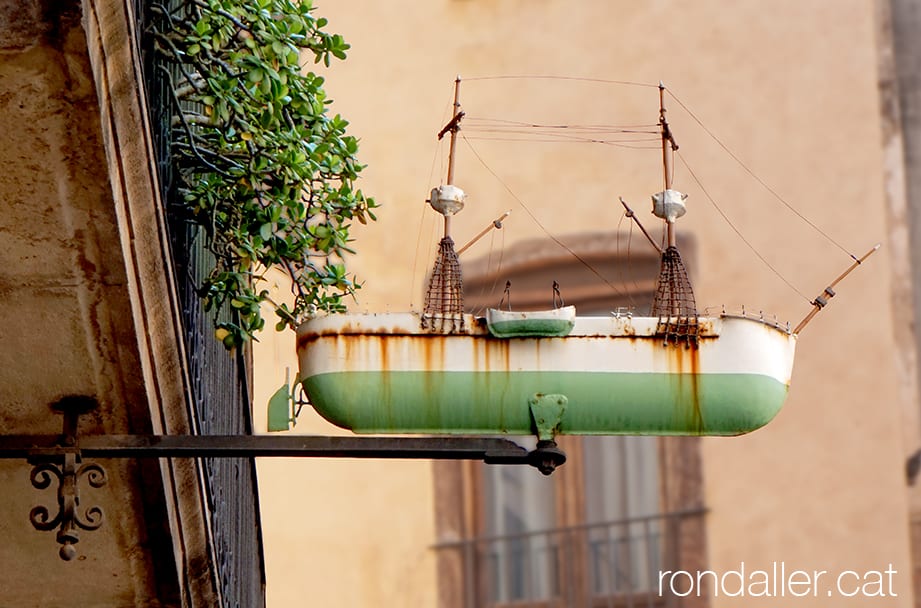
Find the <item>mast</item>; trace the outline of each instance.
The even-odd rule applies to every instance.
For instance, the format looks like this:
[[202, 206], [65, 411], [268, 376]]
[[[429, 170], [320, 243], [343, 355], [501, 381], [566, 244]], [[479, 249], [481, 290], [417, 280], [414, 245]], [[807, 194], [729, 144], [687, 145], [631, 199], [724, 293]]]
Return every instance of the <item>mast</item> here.
[[[666, 117], [666, 111], [664, 101], [665, 84], [660, 80], [659, 87], [659, 100], [660, 104], [659, 115], [659, 123], [661, 135], [664, 178], [665, 191], [671, 190], [672, 174], [672, 157], [674, 152], [678, 149], [669, 127]], [[674, 228], [674, 218], [668, 217], [666, 221], [667, 246], [672, 247], [676, 246], [676, 236]]]
[[455, 81], [455, 86], [453, 106], [454, 110], [454, 117], [450, 123], [446, 127], [451, 133], [450, 138], [447, 177], [446, 182], [453, 185], [454, 169], [454, 158], [456, 147], [456, 135], [459, 128], [460, 109], [459, 96], [459, 92], [461, 80], [459, 74]]
[[665, 342], [685, 340], [689, 346], [696, 343], [698, 333], [697, 310], [692, 288], [676, 245], [675, 221], [686, 213], [685, 199], [687, 195], [672, 189], [672, 162], [674, 153], [678, 148], [667, 121], [664, 99], [665, 85], [659, 81], [659, 124], [661, 136], [663, 169], [665, 190], [653, 195], [653, 214], [666, 222], [667, 245], [663, 253], [651, 314], [659, 317], [657, 332], [665, 336]]
[[[447, 185], [454, 185], [454, 179], [455, 157], [457, 134], [460, 128], [460, 121], [464, 114], [460, 109], [459, 94], [461, 79], [458, 74], [455, 81], [454, 102], [453, 101], [454, 115], [452, 119], [439, 135], [439, 139], [443, 136], [446, 131], [450, 132], [448, 164], [446, 182]], [[444, 237], [450, 236], [451, 214], [444, 214]]]

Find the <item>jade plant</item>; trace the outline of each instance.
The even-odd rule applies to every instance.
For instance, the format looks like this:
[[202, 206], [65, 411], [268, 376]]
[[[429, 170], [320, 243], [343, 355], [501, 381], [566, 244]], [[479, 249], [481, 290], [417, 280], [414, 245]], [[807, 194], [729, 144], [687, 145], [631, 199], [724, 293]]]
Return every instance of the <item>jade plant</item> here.
[[[362, 166], [357, 159], [358, 141], [346, 133], [347, 121], [328, 112], [331, 101], [324, 92], [324, 78], [304, 68], [306, 62], [330, 64], [332, 59], [343, 59], [349, 46], [340, 35], [326, 32], [327, 20], [316, 16], [310, 0], [187, 0], [174, 9], [155, 5], [161, 25], [153, 33], [158, 51], [166, 61], [159, 74], [168, 81], [172, 112], [172, 158], [178, 173], [178, 197], [184, 218], [200, 227], [215, 261], [199, 292], [207, 309], [233, 308], [232, 321], [217, 322], [216, 335], [228, 349], [238, 347], [265, 326], [260, 305], [269, 301], [278, 317], [276, 328], [293, 327], [305, 317], [320, 311], [344, 311], [344, 301], [359, 285], [345, 267], [344, 254], [351, 253], [349, 231], [352, 222], [374, 220], [375, 201], [355, 186]], [[291, 277], [294, 296], [292, 304], [272, 302], [263, 282], [266, 268], [280, 267]]]

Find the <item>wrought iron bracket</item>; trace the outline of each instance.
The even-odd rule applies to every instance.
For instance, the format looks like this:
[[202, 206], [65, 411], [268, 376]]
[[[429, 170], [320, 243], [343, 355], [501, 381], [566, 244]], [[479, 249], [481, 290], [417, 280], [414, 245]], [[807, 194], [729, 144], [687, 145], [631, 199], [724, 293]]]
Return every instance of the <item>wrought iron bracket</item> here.
[[95, 409], [98, 404], [93, 397], [69, 396], [51, 405], [52, 410], [64, 416], [62, 435], [0, 435], [0, 459], [25, 459], [34, 466], [29, 477], [34, 488], [46, 489], [57, 483], [58, 510], [55, 516], [46, 506], [35, 506], [28, 517], [36, 530], [49, 531], [56, 528], [61, 558], [68, 561], [74, 559], [80, 530], [91, 531], [102, 526], [104, 515], [100, 506], [81, 507], [80, 486], [99, 489], [108, 483], [105, 468], [94, 462], [84, 462], [84, 458], [148, 458], [301, 457], [386, 459], [480, 460], [488, 464], [531, 465], [547, 475], [565, 461], [565, 455], [553, 441], [540, 441], [532, 452], [507, 439], [476, 437], [383, 437], [270, 435], [78, 435], [79, 416]]
[[76, 439], [79, 416], [98, 407], [96, 401], [85, 397], [67, 397], [52, 405], [53, 410], [64, 415], [62, 436], [56, 438], [57, 448], [51, 453], [31, 452], [26, 459], [33, 465], [30, 475], [30, 480], [33, 487], [41, 490], [49, 488], [55, 482], [57, 487], [57, 513], [52, 516], [50, 508], [40, 505], [32, 508], [28, 517], [34, 528], [41, 531], [49, 531], [57, 528], [57, 542], [61, 545], [59, 556], [66, 561], [70, 561], [78, 554], [75, 545], [79, 540], [79, 530], [93, 531], [102, 526], [104, 515], [102, 509], [97, 506], [80, 509], [80, 486], [83, 479], [91, 488], [100, 488], [107, 483], [106, 471], [97, 463], [83, 463]]

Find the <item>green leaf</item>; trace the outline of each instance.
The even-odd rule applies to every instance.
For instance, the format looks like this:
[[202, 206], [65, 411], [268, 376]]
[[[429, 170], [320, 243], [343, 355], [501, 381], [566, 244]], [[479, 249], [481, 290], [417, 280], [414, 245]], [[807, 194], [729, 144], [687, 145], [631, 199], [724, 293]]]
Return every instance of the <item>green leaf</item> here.
[[[203, 305], [210, 311], [229, 309], [232, 321], [217, 323], [216, 337], [229, 349], [240, 347], [265, 325], [260, 306], [269, 295], [256, 287], [265, 280], [256, 267], [278, 264], [291, 274], [295, 291], [294, 306], [276, 305], [277, 329], [294, 326], [299, 318], [319, 310], [334, 312], [346, 310], [342, 299], [359, 287], [339, 257], [348, 251], [350, 221], [374, 219], [374, 201], [356, 190], [355, 183], [363, 166], [357, 161], [358, 140], [346, 133], [347, 120], [327, 114], [329, 102], [321, 75], [300, 72], [300, 53], [311, 52], [317, 62], [344, 58], [349, 46], [341, 35], [324, 32], [328, 20], [312, 16], [312, 3], [304, 0], [203, 0], [184, 24], [178, 15], [165, 33], [179, 50], [161, 50], [177, 69], [205, 85], [188, 97], [195, 109], [187, 109], [186, 123], [194, 124], [195, 150], [191, 149], [186, 131], [177, 128], [172, 152], [185, 218], [201, 227], [216, 262], [202, 283]], [[225, 15], [229, 13], [247, 26], [242, 30]]]
[[224, 337], [222, 341], [224, 346], [229, 350], [234, 349], [238, 344], [242, 342], [239, 337], [232, 333], [230, 333]]

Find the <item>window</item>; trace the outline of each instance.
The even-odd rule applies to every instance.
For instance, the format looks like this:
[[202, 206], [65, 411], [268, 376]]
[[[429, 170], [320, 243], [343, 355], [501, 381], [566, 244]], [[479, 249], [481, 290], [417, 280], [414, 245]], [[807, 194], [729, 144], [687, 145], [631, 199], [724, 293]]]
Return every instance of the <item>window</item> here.
[[[585, 491], [585, 520], [591, 524], [603, 524], [586, 529], [589, 554], [589, 571], [592, 594], [599, 595], [654, 591], [661, 564], [661, 522], [656, 519], [648, 519], [660, 513], [660, 480], [656, 437], [586, 437], [582, 439], [582, 450]], [[613, 524], [609, 522], [627, 522], [622, 524]]]

